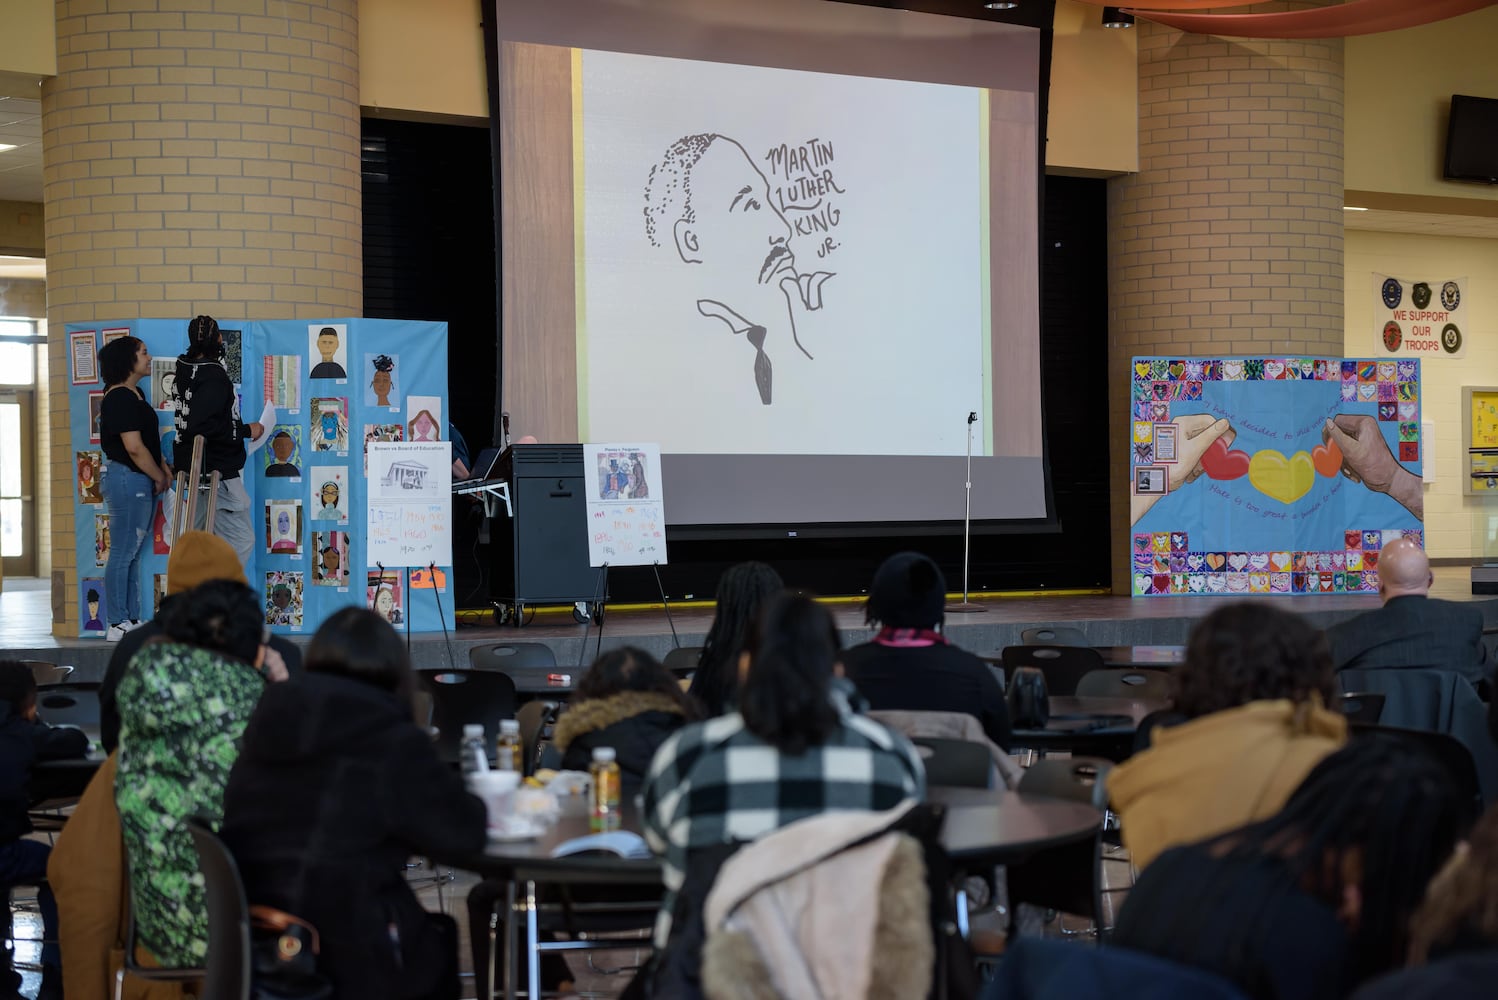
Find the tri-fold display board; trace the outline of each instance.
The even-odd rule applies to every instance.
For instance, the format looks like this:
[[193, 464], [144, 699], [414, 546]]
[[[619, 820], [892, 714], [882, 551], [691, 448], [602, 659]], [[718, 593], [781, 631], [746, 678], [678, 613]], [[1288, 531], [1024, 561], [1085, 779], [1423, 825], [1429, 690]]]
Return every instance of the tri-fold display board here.
[[[450, 459], [447, 419], [447, 327], [445, 323], [346, 318], [321, 320], [219, 321], [227, 342], [224, 365], [236, 389], [241, 419], [256, 421], [268, 402], [277, 412], [264, 447], [249, 455], [243, 472], [258, 544], [245, 574], [262, 598], [266, 627], [282, 633], [310, 632], [341, 606], [371, 606], [399, 629], [423, 631], [455, 626], [451, 586]], [[113, 539], [101, 483], [103, 463], [97, 415], [104, 391], [96, 354], [106, 341], [125, 334], [142, 340], [152, 356], [151, 376], [138, 386], [157, 412], [164, 459], [186, 469], [191, 453], [174, 454], [174, 386], [176, 357], [186, 349], [186, 319], [144, 319], [112, 323], [67, 325], [71, 369], [70, 424], [76, 471], [73, 494], [81, 635], [102, 635], [111, 617], [103, 573]], [[164, 511], [159, 497], [140, 565], [142, 617], [151, 617], [165, 591], [167, 557]], [[396, 442], [410, 447], [375, 447]]]
[[1420, 361], [1413, 359], [1269, 358], [1134, 358], [1130, 375], [1131, 455], [1132, 591], [1134, 595], [1376, 593], [1381, 546], [1404, 535], [1423, 541], [1423, 499], [1421, 489]]

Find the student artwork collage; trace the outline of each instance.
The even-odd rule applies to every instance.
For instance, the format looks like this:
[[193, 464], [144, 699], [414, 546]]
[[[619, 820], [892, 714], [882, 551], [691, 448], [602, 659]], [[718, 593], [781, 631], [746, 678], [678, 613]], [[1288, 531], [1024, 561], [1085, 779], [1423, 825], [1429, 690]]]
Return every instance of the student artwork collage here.
[[1423, 543], [1423, 515], [1419, 361], [1414, 359], [1270, 358], [1181, 359], [1135, 358], [1130, 372], [1131, 452], [1132, 591], [1134, 595], [1369, 593], [1378, 591], [1378, 551], [1389, 541], [1405, 535]]
[[374, 609], [399, 629], [412, 624], [403, 567], [366, 567], [363, 548], [368, 444], [375, 441], [442, 440], [445, 379], [445, 327], [442, 344], [423, 338], [395, 335], [383, 327], [441, 327], [437, 324], [380, 323], [364, 321], [259, 324], [266, 344], [262, 367], [265, 400], [276, 407], [276, 422], [261, 455], [254, 462], [262, 544], [260, 548], [266, 621], [274, 630], [309, 631], [336, 608], [356, 603]]
[[[346, 319], [342, 320], [243, 322], [241, 331], [227, 331], [224, 365], [234, 383], [242, 420], [258, 420], [267, 403], [276, 411], [260, 442], [246, 441], [245, 477], [257, 545], [246, 575], [260, 594], [267, 626], [274, 632], [308, 632], [341, 606], [360, 605], [377, 609], [398, 627], [441, 628], [436, 602], [428, 600], [412, 620], [403, 568], [365, 568], [363, 545], [365, 453], [369, 441], [441, 440], [446, 386], [446, 325], [439, 323]], [[75, 383], [71, 398], [78, 471], [75, 499], [80, 576], [78, 602], [84, 635], [104, 634], [95, 624], [109, 622], [103, 570], [112, 538], [100, 498], [97, 434], [89, 441], [88, 396], [103, 386], [75, 381], [97, 361], [74, 359]], [[139, 384], [160, 419], [164, 460], [173, 461], [172, 382], [176, 355], [186, 347], [186, 320], [137, 320], [118, 327], [143, 341], [152, 355], [151, 378]], [[159, 502], [140, 565], [149, 618], [163, 590], [168, 549], [164, 534], [165, 518]], [[70, 350], [86, 353], [87, 347], [70, 325]], [[453, 610], [445, 600], [441, 613], [451, 628]]]

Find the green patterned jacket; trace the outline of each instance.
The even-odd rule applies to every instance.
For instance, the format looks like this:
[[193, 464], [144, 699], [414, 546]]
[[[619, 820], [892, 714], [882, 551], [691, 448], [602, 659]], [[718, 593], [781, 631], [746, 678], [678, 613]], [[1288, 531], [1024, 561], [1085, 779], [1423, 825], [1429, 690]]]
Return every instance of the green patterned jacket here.
[[221, 821], [224, 790], [240, 746], [240, 736], [266, 684], [260, 674], [245, 663], [205, 650], [167, 642], [152, 642], [135, 654], [117, 689], [121, 728], [115, 795], [129, 862], [131, 899], [139, 942], [165, 967], [203, 966], [207, 950], [207, 923], [202, 878], [185, 820], [195, 814]]

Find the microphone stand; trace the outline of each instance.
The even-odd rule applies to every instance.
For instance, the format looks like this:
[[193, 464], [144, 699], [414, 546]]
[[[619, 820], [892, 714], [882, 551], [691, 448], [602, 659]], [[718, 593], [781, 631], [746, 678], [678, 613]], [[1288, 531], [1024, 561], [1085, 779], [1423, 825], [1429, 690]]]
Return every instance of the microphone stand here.
[[970, 411], [966, 423], [967, 438], [966, 457], [963, 577], [963, 600], [958, 603], [947, 604], [943, 610], [952, 613], [971, 613], [986, 612], [988, 608], [969, 600], [970, 527], [971, 511], [971, 485], [972, 427], [977, 418], [976, 411]]

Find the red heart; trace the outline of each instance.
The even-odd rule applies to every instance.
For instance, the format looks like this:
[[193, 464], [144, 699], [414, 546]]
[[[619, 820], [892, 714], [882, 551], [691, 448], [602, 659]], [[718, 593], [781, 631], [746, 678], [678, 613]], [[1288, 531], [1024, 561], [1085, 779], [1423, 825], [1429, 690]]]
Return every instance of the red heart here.
[[1329, 441], [1324, 444], [1315, 446], [1311, 451], [1312, 461], [1318, 473], [1326, 478], [1334, 477], [1339, 474], [1343, 461], [1343, 456], [1338, 445], [1335, 441]]
[[1220, 436], [1207, 448], [1200, 461], [1203, 471], [1213, 480], [1231, 480], [1240, 478], [1248, 473], [1250, 464], [1250, 455], [1242, 451], [1231, 451]]

